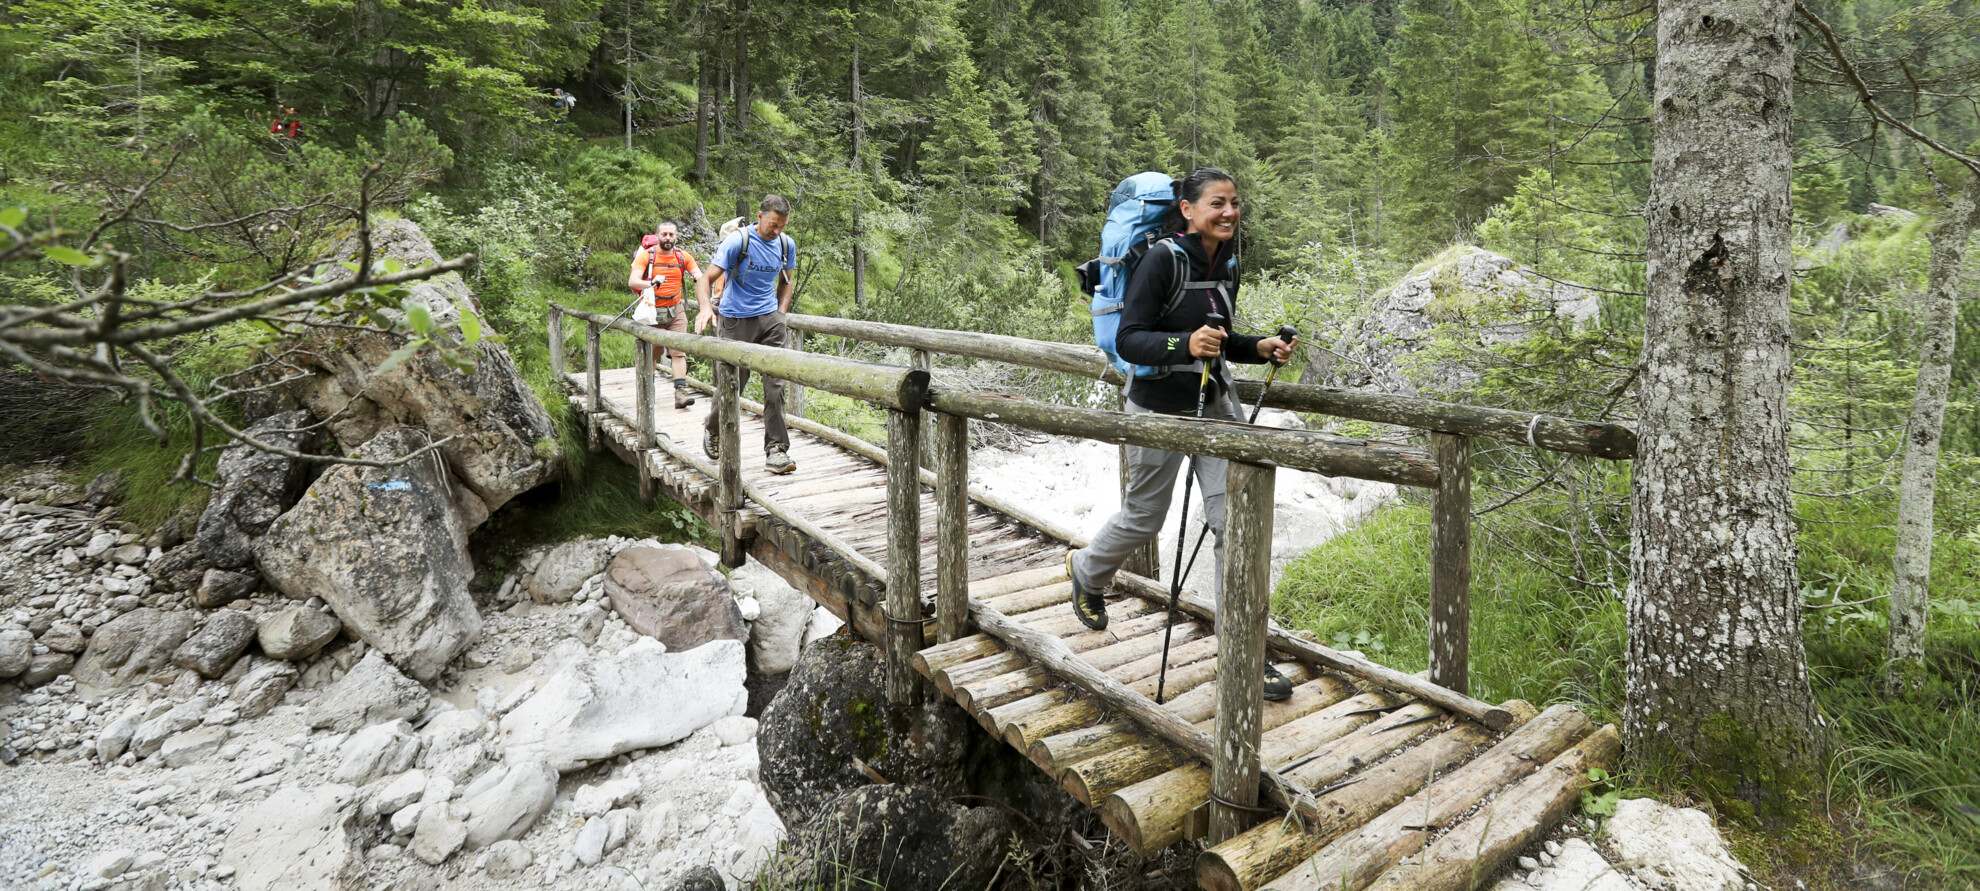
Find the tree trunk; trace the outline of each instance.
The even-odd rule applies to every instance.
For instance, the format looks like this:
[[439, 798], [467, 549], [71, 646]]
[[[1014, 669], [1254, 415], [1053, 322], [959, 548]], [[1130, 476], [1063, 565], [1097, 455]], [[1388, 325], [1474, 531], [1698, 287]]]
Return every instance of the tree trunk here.
[[699, 57], [697, 77], [696, 136], [694, 155], [694, 173], [697, 185], [705, 185], [708, 179], [710, 106], [713, 99], [711, 87], [711, 63], [708, 55], [704, 50]]
[[632, 9], [629, 1], [626, 6], [625, 41], [625, 60], [623, 106], [624, 110], [624, 134], [626, 151], [630, 153], [633, 147], [632, 138], [633, 104], [633, 52]]
[[1793, 57], [1792, 0], [1666, 0], [1659, 4], [1652, 186], [1647, 209], [1648, 307], [1643, 356], [1643, 410], [1634, 480], [1625, 713], [1629, 746], [1640, 764], [1688, 771], [1702, 789], [1758, 805], [1763, 819], [1774, 819], [1794, 783], [1805, 779], [1818, 747], [1816, 709], [1807, 675], [1789, 484], [1788, 445], [1791, 77]]
[[1959, 274], [1980, 210], [1980, 177], [1973, 177], [1945, 218], [1932, 231], [1928, 289], [1921, 319], [1923, 333], [1916, 391], [1908, 424], [1898, 500], [1894, 557], [1894, 582], [1889, 605], [1890, 619], [1888, 683], [1894, 688], [1902, 684], [1905, 668], [1922, 662], [1929, 599], [1928, 590], [1933, 544], [1933, 516], [1936, 476], [1953, 354], [1957, 333]]
[[[851, 168], [855, 174], [860, 170], [863, 153], [864, 126], [860, 58], [857, 28], [858, 4], [855, 0], [851, 6], [853, 22], [851, 73], [851, 109], [852, 119]], [[866, 293], [866, 258], [862, 241], [861, 208], [859, 202], [855, 201], [853, 216], [853, 244], [852, 249], [853, 293], [856, 307], [864, 308]]]
[[736, 165], [737, 215], [747, 217], [751, 194], [748, 173], [746, 135], [750, 113], [748, 32], [749, 0], [735, 0], [735, 54], [733, 82], [735, 107]]

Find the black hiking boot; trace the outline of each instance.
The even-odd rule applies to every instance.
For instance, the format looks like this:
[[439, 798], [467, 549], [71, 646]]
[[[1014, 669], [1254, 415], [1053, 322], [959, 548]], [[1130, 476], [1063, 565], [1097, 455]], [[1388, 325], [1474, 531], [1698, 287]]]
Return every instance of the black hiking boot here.
[[1093, 630], [1104, 630], [1108, 623], [1108, 618], [1105, 600], [1099, 593], [1087, 590], [1078, 580], [1073, 568], [1072, 551], [1067, 551], [1066, 564], [1072, 591], [1071, 596], [1071, 603], [1074, 614], [1084, 625]]
[[1293, 690], [1292, 682], [1280, 673], [1273, 664], [1268, 661], [1264, 666], [1263, 677], [1263, 698], [1268, 701], [1283, 701], [1291, 697]]
[[719, 448], [719, 439], [715, 430], [705, 430], [702, 445], [705, 453], [711, 461], [720, 461]]
[[696, 404], [696, 398], [693, 391], [683, 382], [676, 380], [674, 387], [674, 405], [677, 410], [684, 410]]
[[781, 475], [790, 473], [796, 469], [796, 465], [783, 448], [771, 448], [766, 453], [765, 468], [769, 473]]

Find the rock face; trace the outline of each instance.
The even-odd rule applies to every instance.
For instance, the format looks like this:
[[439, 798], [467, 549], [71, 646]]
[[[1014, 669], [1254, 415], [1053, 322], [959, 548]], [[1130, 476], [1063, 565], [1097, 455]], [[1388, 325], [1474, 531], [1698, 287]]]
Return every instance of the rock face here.
[[1650, 799], [1629, 799], [1619, 802], [1616, 813], [1605, 826], [1619, 860], [1632, 865], [1634, 873], [1648, 885], [1678, 891], [1740, 891], [1747, 885], [1743, 868], [1731, 854], [1709, 815], [1697, 809], [1678, 808]]
[[347, 891], [362, 887], [363, 859], [354, 837], [357, 789], [346, 785], [329, 785], [307, 790], [290, 787], [279, 790], [242, 817], [225, 841], [220, 864], [235, 869], [234, 881], [245, 891]]
[[532, 600], [541, 603], [561, 603], [570, 601], [588, 579], [604, 571], [610, 555], [604, 542], [581, 539], [560, 544], [545, 555], [530, 577], [528, 591]]
[[[482, 622], [467, 588], [473, 573], [466, 549], [468, 533], [447, 482], [432, 460], [415, 460], [389, 467], [336, 466], [322, 475], [298, 504], [271, 526], [258, 549], [263, 577], [290, 597], [323, 596], [348, 629], [371, 645], [389, 655], [414, 677], [429, 681], [473, 641]], [[355, 453], [363, 459], [389, 460], [426, 446], [429, 438], [413, 428], [397, 427], [379, 433]]]
[[253, 618], [245, 613], [229, 609], [216, 611], [198, 632], [192, 635], [176, 649], [172, 657], [172, 664], [192, 670], [209, 679], [221, 677], [255, 637], [257, 624]]
[[[301, 461], [239, 445], [227, 449], [215, 470], [221, 486], [200, 518], [195, 538], [199, 550], [218, 568], [237, 569], [254, 565], [256, 540], [295, 502], [307, 481], [309, 466]], [[257, 440], [303, 453], [316, 451], [318, 434], [300, 430], [313, 422], [307, 412], [293, 411], [264, 418], [244, 431]]]
[[411, 718], [421, 713], [430, 702], [430, 694], [425, 687], [409, 679], [383, 658], [377, 650], [371, 650], [345, 676], [330, 687], [309, 708], [308, 723], [311, 728], [326, 728], [340, 732], [353, 731], [376, 723]]
[[965, 808], [928, 786], [897, 783], [886, 785], [870, 785], [839, 795], [826, 809], [790, 835], [785, 849], [789, 859], [778, 865], [776, 887], [978, 888], [986, 886], [1002, 858], [1011, 822], [1003, 810], [992, 807]]
[[80, 694], [87, 700], [94, 701], [119, 688], [142, 681], [151, 672], [167, 667], [172, 655], [191, 633], [198, 619], [190, 612], [165, 613], [152, 608], [141, 608], [124, 614], [98, 628], [80, 664], [72, 671]]
[[637, 632], [651, 636], [675, 651], [687, 651], [713, 640], [746, 640], [749, 634], [726, 581], [688, 548], [631, 547], [614, 556], [606, 571], [605, 590], [615, 611]]
[[760, 606], [759, 614], [750, 627], [749, 640], [750, 669], [758, 675], [774, 675], [788, 672], [795, 665], [815, 604], [809, 597], [792, 587], [766, 566], [752, 560], [731, 573], [729, 580], [734, 591], [754, 597]]
[[[402, 425], [423, 428], [436, 440], [455, 437], [439, 451], [449, 477], [458, 484], [457, 496], [466, 527], [472, 529], [512, 497], [553, 478], [559, 470], [554, 424], [501, 345], [486, 340], [468, 350], [476, 357], [472, 373], [462, 374], [429, 350], [380, 375], [375, 371], [405, 340], [400, 336], [369, 332], [326, 331], [309, 335], [319, 341], [303, 360], [315, 373], [293, 391], [317, 417], [334, 417], [328, 427], [341, 451], [348, 453], [388, 430]], [[450, 273], [408, 285], [412, 299], [424, 304], [443, 333], [456, 330], [462, 306], [480, 314], [471, 292], [458, 274]], [[396, 259], [411, 267], [437, 263], [441, 258], [415, 223], [401, 219], [376, 222], [373, 230], [375, 259]], [[354, 242], [343, 247], [345, 257], [357, 255]]]
[[1036, 841], [1056, 836], [1086, 811], [1023, 756], [990, 735], [950, 700], [937, 697], [919, 706], [899, 707], [887, 702], [884, 665], [879, 648], [847, 635], [836, 635], [808, 644], [784, 687], [763, 712], [757, 738], [765, 795], [788, 827], [810, 823], [842, 793], [867, 787], [870, 782], [856, 765], [855, 758], [896, 783], [924, 786], [944, 796], [968, 795], [1001, 803], [1030, 818], [1015, 827]]
[[671, 653], [652, 639], [643, 638], [614, 655], [588, 653], [557, 670], [540, 691], [505, 716], [499, 726], [508, 761], [543, 760], [561, 771], [635, 750], [670, 744], [725, 716], [742, 714], [747, 700], [743, 646], [740, 641], [718, 641], [685, 653]]
[[1438, 345], [1478, 348], [1522, 339], [1545, 321], [1558, 320], [1575, 326], [1594, 320], [1600, 307], [1593, 293], [1578, 286], [1557, 282], [1534, 275], [1509, 258], [1471, 246], [1457, 246], [1418, 268], [1389, 290], [1377, 296], [1367, 315], [1334, 350], [1309, 350], [1310, 378], [1330, 385], [1411, 394], [1424, 390], [1446, 394], [1470, 384], [1477, 376], [1454, 356], [1430, 349]]

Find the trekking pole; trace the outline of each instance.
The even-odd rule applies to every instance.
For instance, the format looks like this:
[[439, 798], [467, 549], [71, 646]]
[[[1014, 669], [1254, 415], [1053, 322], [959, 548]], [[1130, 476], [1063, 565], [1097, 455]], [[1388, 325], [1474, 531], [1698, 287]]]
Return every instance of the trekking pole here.
[[609, 327], [634, 310], [642, 299], [644, 299], [644, 293], [637, 294], [632, 302], [616, 316], [612, 320], [606, 327]]
[[[1172, 637], [1174, 623], [1178, 610], [1183, 578], [1180, 572], [1183, 555], [1183, 544], [1186, 539], [1188, 501], [1198, 456], [1191, 455], [1185, 470], [1185, 486], [1178, 530], [1178, 541], [1169, 601], [1155, 702], [1161, 705], [1166, 678], [1167, 658]], [[1200, 377], [1194, 418], [1202, 420], [1206, 402], [1207, 384], [1216, 357], [1200, 357], [1203, 367]], [[1206, 319], [1206, 327], [1226, 328], [1225, 316], [1212, 312]]]
[[[1262, 409], [1262, 404], [1283, 364], [1274, 360], [1266, 382], [1249, 415], [1247, 424], [1255, 424]], [[1186, 567], [1183, 572], [1185, 576], [1192, 570], [1205, 540], [1210, 531], [1207, 519], [1199, 535], [1196, 544], [1192, 550]], [[1298, 332], [1290, 325], [1280, 326], [1276, 333], [1281, 339], [1289, 343], [1298, 336]]]

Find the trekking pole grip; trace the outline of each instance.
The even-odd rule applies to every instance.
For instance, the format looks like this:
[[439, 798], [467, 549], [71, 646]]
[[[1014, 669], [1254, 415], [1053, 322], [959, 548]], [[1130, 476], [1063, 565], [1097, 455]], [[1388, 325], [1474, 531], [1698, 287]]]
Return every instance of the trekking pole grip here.
[[[1298, 332], [1292, 325], [1281, 325], [1275, 334], [1284, 342], [1289, 344], [1298, 337]], [[1275, 366], [1283, 366], [1285, 363], [1275, 360], [1271, 363]]]

